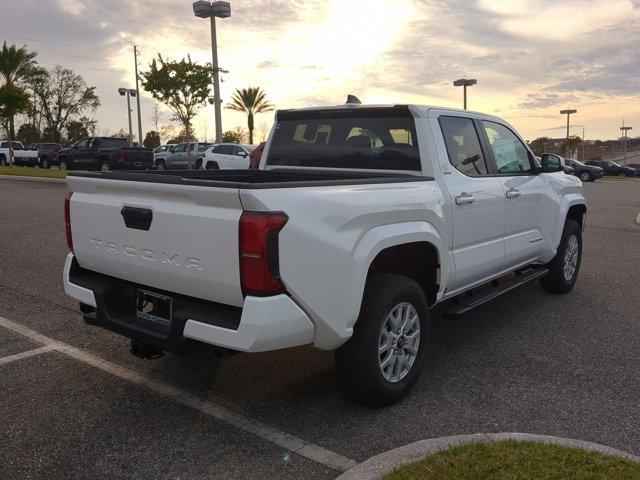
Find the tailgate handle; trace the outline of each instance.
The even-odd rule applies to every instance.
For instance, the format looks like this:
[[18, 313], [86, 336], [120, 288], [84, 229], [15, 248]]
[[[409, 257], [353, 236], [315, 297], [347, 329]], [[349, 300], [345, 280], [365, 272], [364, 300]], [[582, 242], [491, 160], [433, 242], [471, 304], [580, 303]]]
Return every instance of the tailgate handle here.
[[121, 213], [127, 228], [149, 231], [153, 218], [153, 212], [149, 209], [126, 206], [122, 208]]

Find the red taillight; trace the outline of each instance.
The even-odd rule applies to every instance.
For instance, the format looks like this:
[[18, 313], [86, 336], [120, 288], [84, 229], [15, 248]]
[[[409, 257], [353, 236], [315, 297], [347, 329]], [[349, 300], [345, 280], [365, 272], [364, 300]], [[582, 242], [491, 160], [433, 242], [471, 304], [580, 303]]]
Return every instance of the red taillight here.
[[239, 229], [240, 265], [241, 286], [244, 295], [255, 295], [260, 296], [273, 295], [284, 292], [284, 286], [280, 280], [278, 254], [278, 234], [289, 218], [282, 212], [254, 212], [246, 211], [241, 215]]
[[65, 197], [64, 206], [64, 214], [65, 226], [66, 238], [68, 249], [72, 252], [74, 252], [72, 237], [71, 227], [70, 220], [70, 203], [73, 192], [69, 192]]

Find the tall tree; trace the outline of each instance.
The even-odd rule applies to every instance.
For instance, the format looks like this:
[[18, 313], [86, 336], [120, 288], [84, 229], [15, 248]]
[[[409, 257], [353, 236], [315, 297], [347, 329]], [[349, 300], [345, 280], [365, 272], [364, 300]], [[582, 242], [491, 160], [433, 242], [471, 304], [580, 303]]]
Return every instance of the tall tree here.
[[50, 71], [32, 78], [30, 86], [38, 100], [38, 107], [47, 124], [47, 132], [52, 136], [54, 141], [60, 142], [63, 130], [67, 129], [70, 122], [86, 111], [95, 112], [100, 105], [100, 101], [95, 92], [96, 87], [88, 86], [83, 77], [66, 68], [56, 66]]
[[[23, 88], [28, 81], [35, 75], [41, 74], [42, 70], [38, 67], [35, 58], [37, 53], [27, 51], [26, 46], [18, 48], [14, 45], [8, 46], [5, 40], [0, 51], [0, 77], [3, 81], [0, 86], [5, 85], [12, 87]], [[11, 137], [15, 137], [15, 131], [14, 114], [8, 118], [9, 130]]]
[[12, 84], [5, 84], [0, 89], [0, 120], [6, 127], [9, 145], [9, 163], [13, 165], [13, 154], [12, 141], [14, 137], [11, 130], [11, 125], [10, 121], [14, 118], [16, 114], [26, 111], [29, 106], [29, 96], [24, 90]]
[[236, 89], [232, 97], [231, 103], [225, 107], [228, 109], [246, 113], [248, 118], [249, 143], [253, 145], [254, 120], [254, 116], [259, 113], [262, 113], [274, 110], [274, 106], [268, 100], [265, 92], [259, 87], [250, 87], [243, 89]]
[[[143, 87], [157, 100], [165, 104], [173, 115], [173, 120], [179, 121], [185, 130], [187, 141], [193, 136], [192, 121], [208, 98], [213, 70], [209, 64], [203, 66], [193, 62], [189, 56], [179, 61], [166, 60], [159, 54], [157, 58], [152, 60], [148, 71], [141, 73]], [[193, 164], [189, 158], [189, 170]]]

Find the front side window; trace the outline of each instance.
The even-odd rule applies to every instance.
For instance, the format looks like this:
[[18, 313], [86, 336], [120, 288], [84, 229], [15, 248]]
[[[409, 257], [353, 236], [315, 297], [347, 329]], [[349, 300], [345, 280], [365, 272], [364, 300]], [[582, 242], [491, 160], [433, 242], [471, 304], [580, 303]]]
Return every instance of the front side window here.
[[463, 174], [474, 177], [482, 176], [486, 176], [488, 173], [486, 162], [481, 148], [478, 135], [472, 119], [460, 117], [443, 116], [439, 119], [449, 158], [451, 165]]
[[186, 144], [179, 144], [174, 147], [173, 152], [181, 153], [186, 151]]
[[420, 171], [421, 167], [419, 150], [417, 145], [414, 120], [407, 108], [396, 107], [387, 109], [368, 109], [286, 112], [280, 113], [271, 145], [267, 165], [278, 166], [309, 167]]
[[528, 153], [527, 149], [517, 136], [509, 129], [503, 125], [489, 121], [482, 121], [483, 125], [487, 135], [495, 160], [499, 174], [512, 174], [531, 173], [535, 170]]

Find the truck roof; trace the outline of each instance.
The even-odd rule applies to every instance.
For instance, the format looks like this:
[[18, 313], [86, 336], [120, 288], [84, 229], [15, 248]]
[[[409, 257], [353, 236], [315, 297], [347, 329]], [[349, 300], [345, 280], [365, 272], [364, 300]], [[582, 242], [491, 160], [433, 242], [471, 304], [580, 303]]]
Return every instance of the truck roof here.
[[277, 112], [304, 112], [340, 110], [355, 110], [378, 109], [397, 109], [408, 108], [415, 114], [421, 117], [426, 117], [429, 110], [442, 110], [481, 116], [493, 118], [499, 118], [494, 115], [476, 111], [456, 108], [431, 105], [411, 104], [343, 104], [339, 105], [316, 107], [309, 107], [289, 109], [281, 109]]

